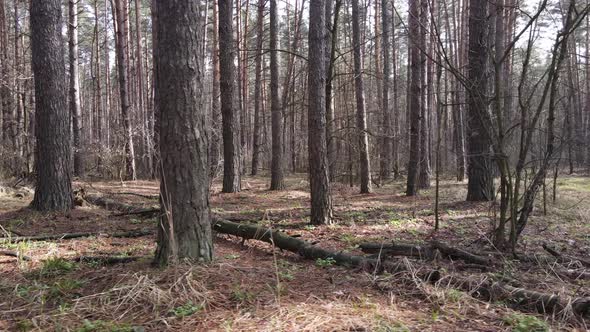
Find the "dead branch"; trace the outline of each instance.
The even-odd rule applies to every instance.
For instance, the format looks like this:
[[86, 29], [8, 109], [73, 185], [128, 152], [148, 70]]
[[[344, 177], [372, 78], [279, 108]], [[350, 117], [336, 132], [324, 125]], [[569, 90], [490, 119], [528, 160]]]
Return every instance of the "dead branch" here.
[[69, 233], [52, 235], [30, 236], [6, 238], [0, 238], [0, 243], [14, 243], [19, 242], [38, 241], [59, 240], [63, 240], [79, 238], [88, 237], [98, 236], [102, 236], [116, 238], [134, 238], [141, 237], [154, 234], [154, 230], [134, 230], [134, 231], [115, 233], [114, 234], [96, 233], [86, 232], [88, 233]]
[[30, 261], [31, 259], [30, 257], [23, 255], [16, 251], [8, 250], [0, 250], [0, 255], [12, 257], [19, 258], [26, 261]]

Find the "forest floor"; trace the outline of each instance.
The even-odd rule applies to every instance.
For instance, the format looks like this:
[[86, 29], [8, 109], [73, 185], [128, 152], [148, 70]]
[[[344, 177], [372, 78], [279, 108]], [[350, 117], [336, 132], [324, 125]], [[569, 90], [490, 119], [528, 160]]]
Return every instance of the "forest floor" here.
[[[31, 192], [22, 190], [17, 194], [7, 190], [0, 197], [0, 250], [19, 252], [20, 258], [0, 255], [0, 330], [15, 331], [425, 331], [499, 331], [588, 330], [590, 322], [565, 312], [542, 315], [509, 301], [487, 301], [446, 285], [443, 279], [434, 285], [416, 277], [418, 271], [435, 267], [446, 272], [483, 280], [491, 275], [503, 277], [528, 289], [574, 297], [590, 297], [590, 280], [563, 277], [559, 272], [557, 263], [546, 260], [523, 262], [505, 256], [503, 266], [483, 272], [459, 261], [447, 259], [424, 260], [398, 257], [408, 271], [396, 274], [381, 274], [334, 265], [330, 259], [311, 261], [254, 240], [245, 241], [229, 235], [215, 234], [215, 261], [207, 265], [180, 264], [166, 269], [152, 268], [150, 259], [155, 249], [155, 235], [148, 235], [130, 238], [108, 236], [116, 233], [155, 229], [156, 218], [121, 214], [87, 204], [67, 214], [41, 215], [26, 208], [32, 198]], [[489, 234], [496, 208], [491, 203], [465, 203], [466, 184], [446, 180], [441, 182], [441, 229], [434, 234], [434, 189], [424, 191], [416, 198], [404, 197], [402, 182], [392, 182], [367, 195], [358, 194], [358, 189], [337, 183], [333, 189], [336, 224], [318, 227], [309, 225], [308, 180], [302, 175], [287, 178], [287, 191], [268, 192], [268, 178], [246, 177], [243, 181], [243, 192], [236, 194], [221, 194], [218, 182], [212, 188], [211, 204], [213, 214], [234, 221], [255, 222], [317, 244], [324, 248], [361, 255], [358, 245], [366, 242], [427, 243], [433, 238], [454, 246], [475, 251], [489, 248]], [[540, 202], [520, 244], [519, 253], [548, 256], [541, 246], [546, 243], [572, 256], [589, 258], [590, 251], [590, 177], [565, 177], [558, 180], [556, 203], [547, 202], [547, 216]], [[158, 183], [153, 182], [91, 182], [77, 181], [75, 187], [133, 205], [157, 206]], [[72, 239], [14, 242], [12, 236], [53, 235], [86, 231], [97, 235]], [[112, 264], [91, 257], [130, 257], [130, 262]]]

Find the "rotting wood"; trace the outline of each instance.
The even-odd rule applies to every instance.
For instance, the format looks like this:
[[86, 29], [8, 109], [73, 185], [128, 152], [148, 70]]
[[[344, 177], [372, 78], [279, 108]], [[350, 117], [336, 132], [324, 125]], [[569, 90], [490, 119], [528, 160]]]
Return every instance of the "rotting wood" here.
[[154, 206], [147, 208], [138, 207], [113, 200], [101, 195], [89, 194], [84, 193], [83, 196], [84, 200], [94, 205], [99, 206], [107, 210], [112, 211], [119, 211], [120, 213], [114, 215], [117, 216], [137, 214], [146, 215], [159, 214], [161, 210]]

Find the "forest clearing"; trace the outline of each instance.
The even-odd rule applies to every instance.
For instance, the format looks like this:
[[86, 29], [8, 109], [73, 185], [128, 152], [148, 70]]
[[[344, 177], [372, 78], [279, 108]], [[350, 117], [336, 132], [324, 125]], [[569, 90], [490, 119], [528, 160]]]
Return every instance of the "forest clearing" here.
[[[43, 215], [26, 209], [32, 197], [3, 193], [1, 200], [2, 249], [18, 252], [21, 258], [0, 257], [0, 330], [136, 331], [140, 330], [211, 331], [442, 331], [475, 330], [482, 331], [585, 330], [589, 321], [572, 315], [571, 308], [541, 315], [536, 306], [497, 294], [491, 302], [475, 290], [467, 291], [453, 284], [452, 276], [472, 279], [474, 283], [492, 279], [530, 290], [570, 298], [589, 298], [590, 269], [576, 261], [561, 262], [542, 248], [544, 244], [568, 256], [587, 258], [590, 245], [589, 213], [590, 179], [583, 177], [563, 177], [558, 180], [556, 203], [548, 202], [545, 217], [541, 201], [536, 208], [531, 226], [524, 235], [520, 257], [537, 258], [533, 261], [519, 261], [498, 252], [488, 254], [495, 264], [484, 266], [443, 256], [435, 258], [389, 255], [384, 249], [383, 258], [405, 265], [408, 270], [390, 273], [339, 266], [329, 259], [306, 260], [296, 254], [274, 248], [269, 244], [218, 233], [214, 236], [215, 256], [213, 262], [203, 266], [182, 264], [165, 269], [152, 267], [156, 220], [154, 215], [138, 215], [107, 210], [88, 203], [68, 214]], [[303, 176], [287, 178], [288, 191], [269, 192], [263, 177], [245, 177], [243, 192], [223, 195], [217, 182], [212, 188], [211, 205], [214, 214], [224, 219], [268, 227], [336, 252], [364, 255], [359, 246], [367, 243], [428, 245], [433, 238], [457, 248], [476, 253], [485, 245], [494, 215], [494, 204], [464, 202], [465, 185], [451, 181], [442, 181], [441, 229], [434, 234], [433, 191], [426, 191], [419, 197], [406, 197], [400, 182], [388, 184], [371, 194], [358, 194], [355, 189], [344, 185], [333, 188], [335, 225], [309, 226], [307, 182]], [[154, 182], [76, 182], [75, 187], [126, 204], [144, 208], [157, 206], [158, 185]], [[72, 233], [72, 231], [101, 235], [60, 240], [11, 242], [10, 237], [42, 236]], [[430, 282], [420, 279], [419, 274], [432, 270], [442, 271], [441, 280]], [[147, 235], [129, 238], [108, 236], [135, 231], [152, 232]]]

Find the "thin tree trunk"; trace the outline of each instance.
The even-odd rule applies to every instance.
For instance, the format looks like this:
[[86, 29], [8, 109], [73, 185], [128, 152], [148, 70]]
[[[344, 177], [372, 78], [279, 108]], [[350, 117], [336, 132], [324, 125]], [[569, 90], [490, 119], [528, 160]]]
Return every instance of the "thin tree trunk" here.
[[253, 142], [251, 173], [254, 176], [258, 174], [260, 151], [260, 129], [262, 100], [262, 47], [264, 36], [264, 12], [265, 0], [259, 0], [257, 7], [257, 28], [256, 46], [255, 69], [254, 117]]
[[410, 73], [409, 77], [410, 81], [408, 106], [410, 118], [409, 120], [410, 130], [410, 152], [408, 166], [408, 174], [406, 192], [406, 196], [413, 196], [417, 194], [417, 184], [420, 162], [420, 113], [422, 101], [421, 94], [422, 89], [421, 80], [421, 60], [419, 40], [420, 36], [419, 7], [419, 0], [409, 0], [409, 33]]
[[240, 134], [239, 130], [240, 122], [239, 120], [240, 116], [235, 98], [237, 92], [235, 88], [236, 77], [236, 70], [235, 66], [236, 52], [232, 26], [233, 26], [232, 4], [232, 0], [219, 0], [219, 19], [220, 73], [220, 91], [223, 134], [224, 166], [223, 187], [221, 192], [228, 193], [233, 193], [241, 191], [240, 152]]
[[355, 84], [356, 106], [356, 112], [359, 147], [360, 178], [361, 184], [361, 193], [370, 193], [372, 189], [370, 176], [371, 178], [368, 140], [366, 119], [365, 98], [362, 73], [363, 69], [362, 59], [363, 55], [360, 39], [359, 6], [358, 0], [352, 0], [352, 15], [353, 37]]
[[271, 101], [272, 131], [272, 145], [271, 180], [270, 190], [283, 190], [285, 187], [284, 181], [283, 160], [282, 112], [280, 103], [279, 92], [278, 50], [278, 13], [276, 0], [270, 0], [270, 76]]
[[82, 148], [82, 115], [80, 99], [79, 67], [78, 62], [78, 9], [77, 0], [68, 0], [69, 17], [68, 28], [69, 51], [70, 85], [69, 90], [70, 112], [72, 117], [73, 131], [73, 142], [74, 176], [84, 176], [84, 158]]
[[210, 148], [210, 154], [211, 174], [216, 175], [218, 171], [221, 151], [220, 140], [221, 133], [220, 129], [221, 123], [220, 94], [220, 79], [219, 46], [219, 31], [218, 8], [217, 1], [213, 1], [213, 28], [214, 30], [212, 34], [212, 66], [213, 71], [211, 112], [212, 116], [212, 124]]
[[129, 180], [136, 180], [136, 170], [135, 155], [130, 117], [132, 110], [129, 95], [129, 58], [126, 56], [128, 51], [128, 34], [127, 30], [128, 20], [126, 0], [115, 0], [115, 5], [117, 28], [117, 38], [116, 49], [117, 59], [121, 114], [123, 124], [124, 136], [125, 166], [126, 173], [125, 178]]
[[392, 19], [390, 18], [388, 0], [381, 0], [382, 30], [383, 48], [382, 46], [383, 66], [383, 88], [381, 105], [382, 117], [382, 134], [380, 154], [380, 173], [381, 181], [391, 178], [393, 149], [392, 143], [393, 141], [392, 136], [391, 123], [390, 94], [391, 59], [390, 54], [391, 47], [390, 40], [390, 28], [392, 25]]

